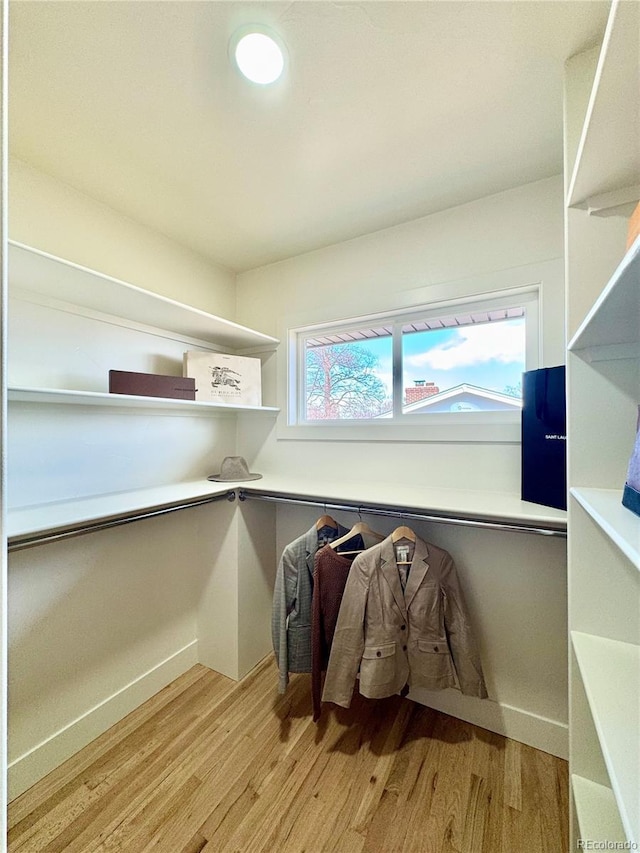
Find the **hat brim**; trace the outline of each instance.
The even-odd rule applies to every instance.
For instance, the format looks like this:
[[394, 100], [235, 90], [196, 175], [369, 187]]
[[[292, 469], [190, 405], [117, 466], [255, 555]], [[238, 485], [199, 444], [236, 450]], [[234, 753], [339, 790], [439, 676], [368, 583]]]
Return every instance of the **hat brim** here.
[[228, 482], [241, 482], [254, 480], [261, 479], [263, 475], [259, 474], [249, 474], [248, 476], [231, 478], [222, 477], [220, 473], [214, 474], [207, 477], [207, 481]]

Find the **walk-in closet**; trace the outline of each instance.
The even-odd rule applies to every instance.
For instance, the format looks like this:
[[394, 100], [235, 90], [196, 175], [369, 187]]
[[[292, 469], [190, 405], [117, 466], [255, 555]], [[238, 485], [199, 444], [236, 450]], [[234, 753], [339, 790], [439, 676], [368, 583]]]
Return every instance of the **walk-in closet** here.
[[13, 0], [2, 5], [2, 435], [2, 836], [10, 853], [232, 853], [571, 853], [585, 849], [636, 849], [640, 843], [640, 519], [633, 499], [640, 395], [640, 39], [639, 0], [333, 1]]

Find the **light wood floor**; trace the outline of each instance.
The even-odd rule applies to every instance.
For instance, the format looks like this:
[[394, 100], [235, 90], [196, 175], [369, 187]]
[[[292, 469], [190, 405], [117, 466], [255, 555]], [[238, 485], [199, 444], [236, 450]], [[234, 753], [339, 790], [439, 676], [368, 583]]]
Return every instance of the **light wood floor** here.
[[269, 657], [239, 684], [197, 665], [9, 805], [10, 853], [112, 851], [178, 853], [258, 853], [319, 853], [323, 851], [361, 853], [567, 853], [568, 787], [566, 762], [398, 697], [376, 701], [355, 697], [350, 710], [326, 710], [318, 726], [310, 720], [309, 676], [295, 676], [284, 698], [277, 695], [277, 677], [273, 659]]

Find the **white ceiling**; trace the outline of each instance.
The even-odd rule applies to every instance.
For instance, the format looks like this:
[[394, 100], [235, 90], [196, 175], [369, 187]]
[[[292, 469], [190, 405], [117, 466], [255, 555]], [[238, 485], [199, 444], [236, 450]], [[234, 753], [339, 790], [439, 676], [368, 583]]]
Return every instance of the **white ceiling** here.
[[[10, 9], [10, 152], [134, 219], [139, 220], [233, 270], [244, 270], [390, 226], [562, 171], [562, 69], [565, 58], [594, 44], [603, 33], [609, 4], [590, 0], [521, 0], [318, 2], [63, 2], [12, 2]], [[289, 65], [287, 77], [271, 88], [254, 86], [241, 78], [228, 62], [228, 41], [238, 26], [256, 21], [276, 29], [288, 47]]]

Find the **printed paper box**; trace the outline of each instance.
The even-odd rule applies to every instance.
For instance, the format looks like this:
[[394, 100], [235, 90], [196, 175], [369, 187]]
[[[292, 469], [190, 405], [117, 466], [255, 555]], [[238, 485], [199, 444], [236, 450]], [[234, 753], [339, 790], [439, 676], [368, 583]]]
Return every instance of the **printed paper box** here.
[[198, 351], [189, 351], [184, 353], [183, 362], [183, 375], [195, 379], [196, 387], [195, 397], [197, 401], [253, 406], [261, 406], [261, 360], [256, 358]]

